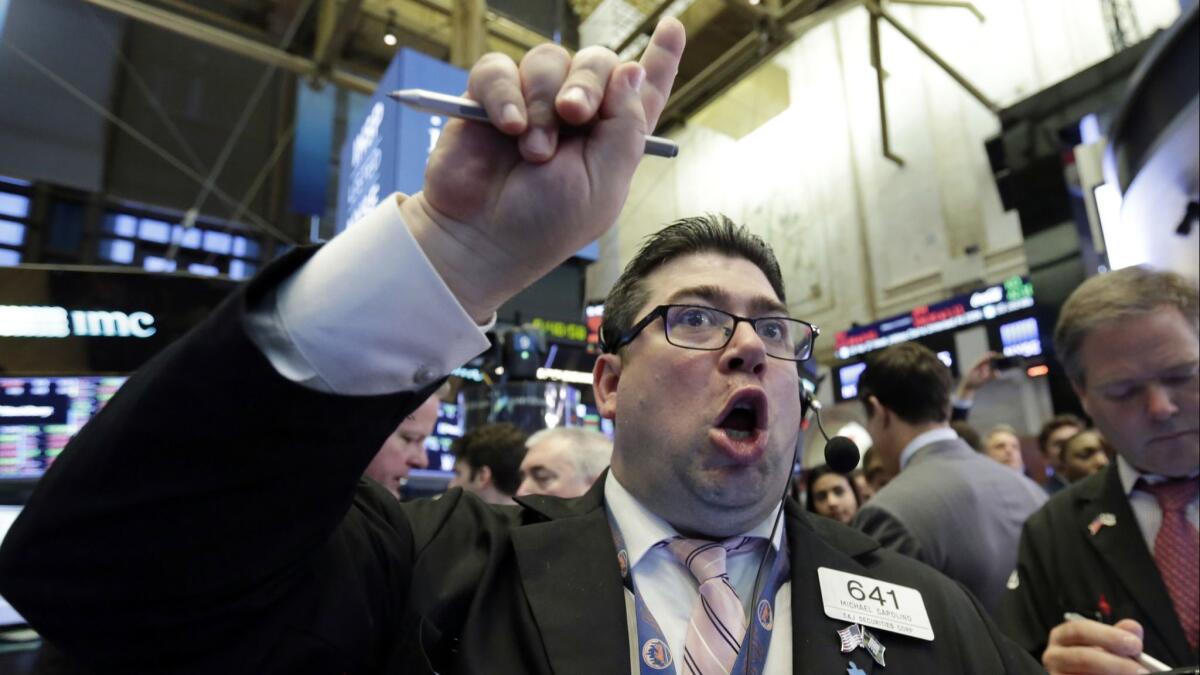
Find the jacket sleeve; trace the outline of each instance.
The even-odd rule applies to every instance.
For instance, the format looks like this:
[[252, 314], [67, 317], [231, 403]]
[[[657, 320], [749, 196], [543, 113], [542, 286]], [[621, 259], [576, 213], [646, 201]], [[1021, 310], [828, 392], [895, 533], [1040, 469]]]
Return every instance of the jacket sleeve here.
[[[273, 264], [248, 287], [232, 296], [201, 325], [138, 371], [71, 443], [45, 475], [0, 550], [0, 591], [45, 637], [73, 657], [100, 669], [145, 672], [144, 664], [174, 670], [169, 664], [198, 664], [193, 672], [223, 672], [220, 665], [257, 663], [279, 636], [281, 610], [315, 594], [328, 593], [331, 580], [314, 580], [310, 563], [338, 545], [360, 474], [389, 432], [433, 390], [389, 395], [352, 397], [314, 392], [279, 376], [243, 332], [245, 309], [304, 261], [311, 251], [297, 251]], [[371, 564], [381, 568], [386, 560], [401, 560], [411, 545], [411, 534], [399, 509], [384, 526], [362, 517], [344, 538], [382, 540], [379, 531], [390, 531], [390, 540]], [[368, 600], [360, 622], [374, 621], [375, 600]]]
[[1049, 542], [1040, 540], [1038, 533], [1047, 530], [1045, 523], [1048, 513], [1044, 509], [1030, 518], [1023, 529], [1020, 541], [1017, 569], [1002, 600], [999, 621], [1003, 630], [1035, 658], [1040, 658], [1047, 645], [1050, 630], [1063, 621], [1063, 610], [1052, 581], [1052, 572], [1041, 552], [1051, 550]]
[[1003, 633], [977, 598], [963, 584], [958, 584], [964, 594], [970, 599], [998, 653], [1003, 667], [1003, 672], [1007, 675], [1015, 675], [1027, 673], [1045, 674], [1046, 672], [1039, 662], [1017, 643]]
[[937, 567], [937, 563], [931, 560], [918, 539], [912, 535], [902, 522], [887, 510], [868, 504], [857, 512], [852, 522], [852, 526], [875, 539], [885, 548]]

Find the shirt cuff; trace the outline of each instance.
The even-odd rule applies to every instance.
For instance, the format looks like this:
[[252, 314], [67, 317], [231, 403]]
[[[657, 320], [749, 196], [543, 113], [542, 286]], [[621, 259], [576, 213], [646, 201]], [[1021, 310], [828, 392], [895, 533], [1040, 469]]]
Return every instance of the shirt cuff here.
[[329, 242], [247, 317], [247, 331], [280, 375], [315, 390], [346, 395], [373, 395], [416, 390], [450, 374], [453, 370], [490, 347], [484, 332], [496, 324], [494, 315], [487, 326], [477, 325], [439, 276], [404, 223], [395, 194], [369, 214]]

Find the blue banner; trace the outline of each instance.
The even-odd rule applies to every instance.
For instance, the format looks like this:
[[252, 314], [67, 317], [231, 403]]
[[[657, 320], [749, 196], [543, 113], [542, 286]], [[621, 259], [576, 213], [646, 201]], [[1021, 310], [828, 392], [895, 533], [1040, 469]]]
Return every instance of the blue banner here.
[[332, 149], [334, 122], [336, 114], [336, 88], [329, 85], [315, 90], [301, 78], [297, 78], [296, 105], [296, 123], [292, 153], [292, 172], [290, 202], [293, 213], [322, 216], [326, 209], [326, 197], [330, 171], [329, 155]]
[[387, 98], [387, 94], [398, 89], [419, 88], [457, 94], [467, 89], [467, 72], [410, 49], [401, 49], [393, 60], [363, 111], [351, 119], [346, 140], [341, 149], [337, 213], [337, 233], [370, 211], [383, 199], [397, 191], [411, 194], [420, 190], [429, 153], [435, 145], [446, 118], [408, 109]]

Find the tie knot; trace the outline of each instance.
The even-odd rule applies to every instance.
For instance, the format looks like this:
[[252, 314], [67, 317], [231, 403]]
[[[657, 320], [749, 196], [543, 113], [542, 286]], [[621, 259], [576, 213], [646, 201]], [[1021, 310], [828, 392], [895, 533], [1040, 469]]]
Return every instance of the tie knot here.
[[757, 548], [759, 542], [766, 541], [758, 537], [736, 537], [719, 542], [699, 539], [689, 539], [680, 537], [665, 542], [668, 548], [701, 584], [711, 579], [725, 577], [727, 572], [726, 564], [728, 556], [751, 552]]
[[1154, 484], [1150, 484], [1143, 480], [1140, 484], [1141, 488], [1155, 496], [1164, 512], [1174, 512], [1184, 510], [1191, 501], [1197, 496], [1200, 479], [1196, 478], [1169, 480]]

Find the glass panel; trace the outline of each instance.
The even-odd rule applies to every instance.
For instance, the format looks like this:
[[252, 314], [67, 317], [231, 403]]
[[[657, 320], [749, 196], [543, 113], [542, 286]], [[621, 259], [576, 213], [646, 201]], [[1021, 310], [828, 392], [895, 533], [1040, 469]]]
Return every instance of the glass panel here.
[[141, 238], [146, 240], [165, 244], [169, 242], [171, 229], [171, 225], [165, 222], [149, 219], [141, 219], [139, 231]]
[[175, 225], [172, 231], [172, 241], [179, 244], [182, 248], [197, 249], [200, 247], [204, 232], [194, 227], [185, 229], [181, 226]]
[[21, 224], [9, 221], [0, 220], [0, 244], [4, 244], [12, 246], [22, 246], [25, 230], [25, 226]]
[[214, 266], [197, 263], [188, 264], [188, 271], [193, 274], [205, 276], [216, 276], [220, 273], [218, 268]]
[[232, 238], [229, 234], [215, 231], [204, 231], [203, 249], [215, 253], [229, 255], [232, 245]]
[[145, 256], [143, 263], [144, 269], [153, 272], [173, 272], [176, 268], [176, 261], [156, 256]]
[[21, 254], [17, 251], [10, 249], [0, 248], [0, 266], [14, 266], [19, 264], [21, 260]]
[[22, 195], [0, 192], [0, 214], [18, 218], [24, 218], [28, 216], [29, 206], [29, 198]]
[[117, 239], [102, 239], [100, 243], [99, 255], [103, 259], [122, 264], [129, 264], [133, 262], [135, 247], [133, 242], [127, 240]]

